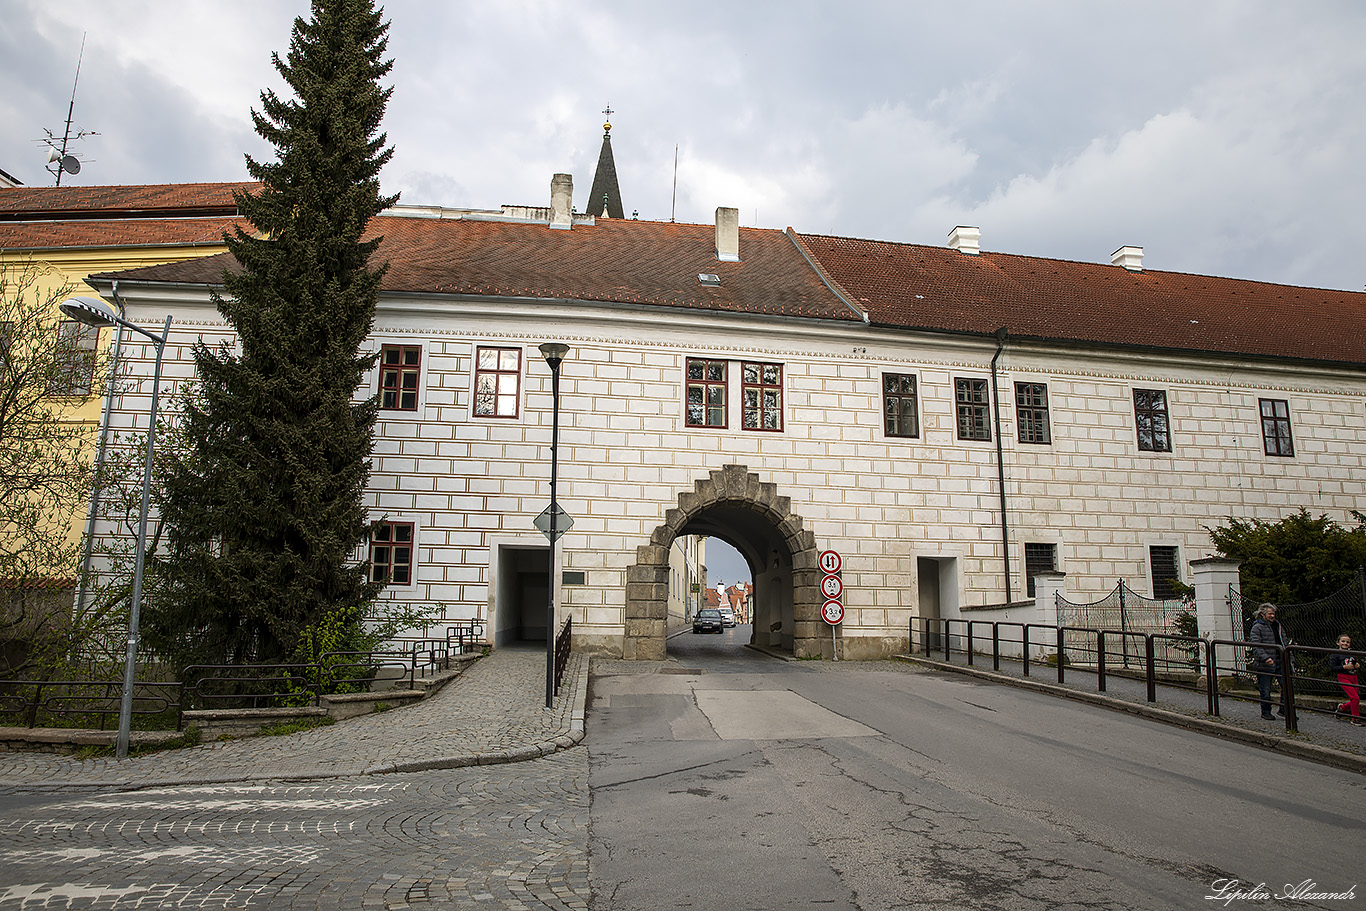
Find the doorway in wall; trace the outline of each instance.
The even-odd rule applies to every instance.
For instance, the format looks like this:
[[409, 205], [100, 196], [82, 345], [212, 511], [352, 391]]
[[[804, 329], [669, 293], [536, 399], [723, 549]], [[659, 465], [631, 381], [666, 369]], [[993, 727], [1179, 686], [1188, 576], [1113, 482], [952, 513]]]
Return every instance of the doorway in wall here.
[[790, 652], [797, 658], [820, 657], [831, 646], [828, 629], [819, 618], [821, 601], [816, 568], [818, 554], [814, 533], [804, 530], [802, 517], [792, 512], [789, 498], [780, 495], [775, 484], [763, 482], [743, 465], [730, 464], [695, 483], [692, 490], [679, 496], [678, 508], [669, 510], [665, 522], [653, 530], [650, 547], [638, 549], [640, 560], [629, 568], [623, 655], [629, 659], [663, 660], [666, 656], [667, 594], [669, 575], [668, 554], [677, 536], [702, 535], [723, 539], [740, 553], [750, 568], [753, 589], [751, 606], [753, 643]]
[[497, 570], [492, 614], [494, 627], [492, 637], [494, 648], [521, 642], [545, 642], [547, 609], [549, 602], [549, 547], [505, 546], [498, 547]]
[[[938, 620], [946, 616], [956, 616], [958, 611], [956, 557], [918, 557], [917, 562], [917, 580], [919, 597], [918, 608], [918, 617], [923, 619]], [[943, 644], [937, 624], [930, 624], [928, 636], [920, 645], [929, 649], [942, 648]], [[925, 630], [925, 624], [917, 623], [917, 632]]]

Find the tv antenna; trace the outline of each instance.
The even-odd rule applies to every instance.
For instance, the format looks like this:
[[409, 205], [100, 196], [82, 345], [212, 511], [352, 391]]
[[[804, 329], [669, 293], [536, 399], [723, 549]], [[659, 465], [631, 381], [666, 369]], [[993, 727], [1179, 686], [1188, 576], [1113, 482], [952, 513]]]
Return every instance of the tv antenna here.
[[55, 176], [56, 186], [60, 186], [63, 173], [78, 174], [81, 169], [81, 162], [75, 154], [71, 154], [68, 150], [71, 143], [90, 135], [99, 135], [96, 131], [78, 130], [73, 136], [72, 131], [72, 122], [76, 92], [86, 36], [84, 32], [64, 131], [59, 140], [50, 130], [45, 129], [46, 137], [42, 142], [49, 148], [46, 170]]

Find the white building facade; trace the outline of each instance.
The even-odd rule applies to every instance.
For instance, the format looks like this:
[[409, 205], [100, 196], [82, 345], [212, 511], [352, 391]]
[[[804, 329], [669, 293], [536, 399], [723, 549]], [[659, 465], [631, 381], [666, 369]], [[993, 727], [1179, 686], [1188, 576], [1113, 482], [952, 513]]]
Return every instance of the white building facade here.
[[[1149, 592], [1192, 581], [1188, 562], [1213, 555], [1207, 529], [1230, 518], [1276, 520], [1302, 507], [1345, 523], [1366, 504], [1366, 360], [1360, 340], [1348, 341], [1340, 359], [1189, 348], [1159, 339], [1146, 344], [899, 322], [839, 275], [843, 265], [791, 232], [738, 230], [738, 262], [722, 259], [731, 236], [704, 243], [713, 227], [581, 219], [562, 231], [540, 221], [377, 219], [392, 265], [370, 343], [381, 362], [359, 394], [381, 396], [368, 507], [393, 530], [381, 553], [391, 583], [381, 597], [430, 609], [432, 625], [410, 635], [437, 637], [451, 620], [483, 619], [492, 645], [544, 636], [547, 587], [553, 579], [558, 626], [572, 616], [574, 647], [615, 656], [658, 659], [667, 653], [670, 551], [680, 536], [715, 535], [736, 546], [751, 565], [755, 641], [805, 657], [832, 655], [831, 630], [820, 620], [819, 553], [840, 553], [844, 621], [836, 631], [841, 658], [878, 658], [906, 651], [912, 619], [1029, 599], [1029, 570], [1062, 570], [1069, 598], [1101, 597], [1120, 581]], [[191, 377], [190, 342], [232, 340], [209, 299], [212, 270], [171, 266], [118, 275], [129, 317], [146, 326], [174, 317], [164, 376], [171, 389]], [[550, 340], [571, 347], [561, 366], [558, 501], [574, 521], [548, 566], [548, 543], [531, 522], [549, 503], [551, 381], [536, 346]], [[115, 401], [116, 430], [144, 426], [151, 381], [141, 381]], [[983, 253], [897, 245], [917, 255], [961, 257], [963, 268], [983, 268]], [[1088, 282], [1144, 280], [1122, 264], [1087, 267]], [[459, 253], [439, 254], [421, 238], [443, 231]], [[1360, 296], [1324, 291], [1331, 307], [1361, 308]], [[410, 280], [399, 255], [427, 264], [427, 279]], [[130, 374], [149, 377], [152, 353], [144, 350]]]

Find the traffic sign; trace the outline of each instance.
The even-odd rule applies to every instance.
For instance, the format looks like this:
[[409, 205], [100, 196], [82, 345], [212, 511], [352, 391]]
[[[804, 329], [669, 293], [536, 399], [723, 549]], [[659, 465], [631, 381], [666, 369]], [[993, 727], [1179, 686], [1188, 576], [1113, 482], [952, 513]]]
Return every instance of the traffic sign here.
[[832, 575], [827, 575], [822, 578], [821, 585], [821, 589], [824, 596], [829, 599], [839, 599], [842, 592], [842, 583], [840, 577]]
[[828, 575], [833, 575], [839, 573], [842, 565], [842, 560], [839, 554], [832, 550], [825, 550], [819, 556], [818, 563], [821, 570]]
[[831, 599], [825, 602], [822, 609], [822, 617], [825, 622], [832, 626], [837, 625], [843, 620], [844, 614], [844, 609], [840, 601]]
[[[555, 533], [554, 540], [558, 540], [574, 523], [574, 519], [570, 516], [556, 503]], [[550, 540], [550, 525], [551, 507], [548, 507], [533, 520], [533, 525]]]

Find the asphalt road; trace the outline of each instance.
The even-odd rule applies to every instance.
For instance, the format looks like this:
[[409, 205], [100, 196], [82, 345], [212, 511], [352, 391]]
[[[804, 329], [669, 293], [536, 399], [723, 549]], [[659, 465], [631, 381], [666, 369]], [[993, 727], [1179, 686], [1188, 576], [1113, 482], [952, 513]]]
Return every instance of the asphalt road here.
[[[687, 634], [671, 639], [669, 665], [596, 662], [587, 717], [591, 788], [590, 879], [596, 911], [672, 908], [727, 909], [1146, 909], [1231, 907], [1344, 908], [1366, 898], [1358, 880], [1366, 810], [1366, 778], [1097, 707], [886, 662], [781, 662], [738, 647], [749, 631], [743, 626], [720, 637]], [[1307, 898], [1306, 894], [1350, 891], [1354, 899]], [[1235, 897], [1262, 885], [1266, 898]]]

